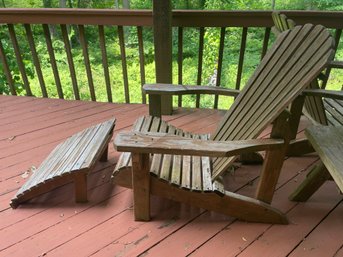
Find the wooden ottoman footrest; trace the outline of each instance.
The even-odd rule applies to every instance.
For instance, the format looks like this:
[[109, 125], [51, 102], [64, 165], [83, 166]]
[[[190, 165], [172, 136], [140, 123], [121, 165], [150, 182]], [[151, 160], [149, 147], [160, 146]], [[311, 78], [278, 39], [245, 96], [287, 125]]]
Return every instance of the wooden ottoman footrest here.
[[57, 187], [73, 181], [75, 184], [75, 197], [77, 202], [83, 202], [87, 201], [87, 176], [89, 171], [94, 167], [97, 160], [107, 161], [108, 144], [112, 136], [115, 123], [115, 118], [88, 128], [70, 137], [66, 140], [58, 145], [42, 163], [40, 166], [20, 189], [12, 199], [10, 204], [12, 208], [16, 208], [18, 205], [39, 195], [47, 192]]

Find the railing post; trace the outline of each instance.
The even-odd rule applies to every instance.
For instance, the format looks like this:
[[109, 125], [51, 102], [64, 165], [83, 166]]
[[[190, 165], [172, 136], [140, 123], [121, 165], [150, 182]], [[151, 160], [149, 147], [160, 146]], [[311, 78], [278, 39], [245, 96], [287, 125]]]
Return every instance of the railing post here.
[[[172, 83], [172, 23], [171, 0], [153, 0], [153, 17], [154, 39], [155, 54], [156, 76], [156, 83]], [[172, 96], [162, 96], [161, 99], [156, 99], [160, 96], [153, 96], [149, 98], [149, 111], [151, 115], [158, 116], [159, 113], [166, 115], [170, 115], [172, 112]], [[160, 107], [160, 110], [156, 110]]]

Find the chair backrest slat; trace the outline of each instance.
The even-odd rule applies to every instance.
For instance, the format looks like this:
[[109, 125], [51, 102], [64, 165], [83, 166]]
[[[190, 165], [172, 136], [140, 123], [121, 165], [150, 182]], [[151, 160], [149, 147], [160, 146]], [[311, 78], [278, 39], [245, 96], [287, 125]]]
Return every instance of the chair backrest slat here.
[[[327, 116], [326, 118], [325, 109], [321, 97], [315, 96], [309, 96], [305, 98], [304, 109], [304, 113], [312, 122], [321, 124], [328, 125]], [[294, 28], [296, 23], [291, 19], [290, 19], [285, 15], [278, 12], [272, 12], [272, 18], [275, 25], [272, 29], [275, 35], [278, 35], [284, 31], [289, 30]], [[319, 89], [318, 79], [315, 79], [310, 83], [309, 88], [314, 89]], [[322, 87], [325, 86], [329, 73], [329, 66], [326, 70], [325, 79], [322, 84]], [[335, 39], [336, 43], [337, 43], [337, 39]]]
[[[333, 57], [333, 52], [334, 40], [323, 26], [307, 24], [301, 27], [299, 26], [290, 31], [287, 31], [281, 34], [261, 62], [257, 69], [222, 120], [216, 131], [213, 135], [212, 139], [221, 141], [234, 140], [242, 140], [256, 138], [301, 92], [321, 71]], [[228, 168], [234, 158], [216, 158], [213, 164], [214, 170], [212, 176], [213, 180]]]

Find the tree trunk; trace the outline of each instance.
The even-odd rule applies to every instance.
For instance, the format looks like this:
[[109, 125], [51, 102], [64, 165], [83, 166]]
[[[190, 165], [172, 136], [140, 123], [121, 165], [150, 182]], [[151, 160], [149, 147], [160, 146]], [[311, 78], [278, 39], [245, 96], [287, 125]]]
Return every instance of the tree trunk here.
[[[57, 27], [53, 25], [49, 25], [49, 27], [50, 33], [52, 38], [55, 38], [57, 34], [56, 28]], [[44, 8], [52, 8], [52, 0], [43, 0], [43, 4]]]
[[51, 8], [52, 6], [52, 0], [43, 0], [43, 7], [46, 8]]
[[130, 9], [130, 1], [128, 0], [123, 0], [123, 9]]
[[66, 8], [67, 7], [66, 2], [66, 0], [59, 0], [59, 7], [62, 8]]

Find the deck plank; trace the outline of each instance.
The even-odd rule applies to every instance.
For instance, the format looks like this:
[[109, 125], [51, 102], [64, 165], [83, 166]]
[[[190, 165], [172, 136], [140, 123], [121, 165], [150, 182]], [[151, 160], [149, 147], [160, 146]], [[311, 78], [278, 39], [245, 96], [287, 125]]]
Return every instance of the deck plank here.
[[[343, 224], [342, 216], [343, 210], [342, 200], [337, 207], [312, 231], [308, 234], [296, 248], [292, 252], [289, 256], [291, 257], [302, 256], [335, 256], [335, 253], [341, 248], [343, 244], [343, 240], [336, 240], [341, 237]], [[328, 189], [329, 186], [326, 186], [328, 190], [332, 190], [332, 186]]]
[[[205, 212], [202, 215], [188, 223], [183, 229], [176, 231], [162, 241], [155, 245], [146, 253], [146, 256], [164, 256], [168, 254], [168, 249], [172, 249], [176, 256], [184, 256], [191, 253], [204, 244], [218, 233], [218, 231], [231, 231], [230, 227], [237, 223], [241, 223], [232, 218], [223, 222], [218, 222], [218, 215], [213, 215], [213, 213]], [[243, 174], [238, 173], [234, 175], [238, 178], [230, 181], [230, 189], [249, 196], [255, 192], [255, 187], [257, 183], [251, 184], [246, 184], [247, 182], [246, 178], [249, 176], [249, 181], [254, 181], [258, 175], [258, 171], [255, 167], [249, 166], [242, 166], [241, 168], [244, 175], [244, 179], [238, 177], [243, 176]], [[276, 199], [276, 203], [279, 203], [279, 208], [283, 207], [283, 212], [293, 207], [295, 205], [289, 202], [286, 195], [277, 191], [277, 195], [282, 197], [283, 204], [280, 199]], [[303, 168], [307, 166], [314, 161], [313, 158], [309, 158], [306, 162], [302, 162], [303, 166], [295, 165], [293, 160], [286, 161], [284, 169], [287, 170], [291, 170], [296, 167]], [[290, 175], [291, 177], [295, 174], [288, 174], [284, 172], [280, 174], [286, 174], [280, 178], [280, 182], [289, 180]], [[217, 247], [212, 247], [204, 252], [202, 252], [197, 256], [207, 256]], [[225, 248], [226, 252], [232, 251], [231, 247]], [[228, 239], [227, 245], [230, 246], [232, 240]], [[293, 173], [297, 174], [298, 170], [293, 169]], [[218, 256], [223, 256], [225, 252], [223, 250], [222, 255], [218, 253]], [[219, 241], [213, 238], [213, 241], [217, 242]], [[236, 236], [236, 232], [232, 234]], [[187, 244], [187, 248], [183, 246]], [[139, 252], [134, 252], [134, 255]], [[192, 237], [190, 234], [191, 230]], [[266, 226], [271, 226], [267, 224]]]
[[[114, 116], [118, 119], [113, 135], [123, 130], [130, 130], [133, 123], [139, 116], [147, 114], [148, 108], [144, 105], [126, 105], [25, 97], [0, 96], [0, 139], [0, 256], [34, 256], [42, 255], [61, 256], [77, 248], [81, 256], [133, 256], [144, 253], [148, 256], [174, 256], [178, 255], [207, 256], [215, 251], [217, 256], [265, 256], [269, 254], [276, 256], [305, 256], [325, 253], [343, 255], [340, 228], [342, 224], [342, 198], [337, 192], [334, 183], [326, 183], [307, 203], [299, 204], [291, 202], [286, 198], [300, 182], [317, 159], [316, 155], [286, 160], [277, 188], [273, 204], [282, 210], [287, 212], [292, 223], [287, 226], [245, 223], [225, 216], [153, 196], [152, 201], [152, 222], [135, 222], [133, 218], [131, 190], [110, 184], [110, 174], [119, 156], [111, 144], [109, 150], [109, 162], [99, 163], [89, 177], [88, 193], [90, 201], [84, 204], [74, 204], [72, 184], [67, 184], [35, 199], [15, 210], [8, 207], [10, 199], [25, 180], [22, 176], [25, 171], [32, 166], [37, 166], [59, 142], [76, 132]], [[178, 109], [173, 116], [164, 116], [170, 123], [191, 132], [206, 133], [213, 132], [218, 121], [223, 115], [222, 110]], [[224, 180], [230, 189], [249, 195], [253, 194], [258, 178], [259, 166], [244, 166], [225, 176]], [[302, 120], [299, 130], [299, 136], [303, 136], [302, 132], [308, 123]], [[261, 136], [267, 136], [270, 132], [268, 127]], [[321, 238], [328, 233], [327, 243]]]

